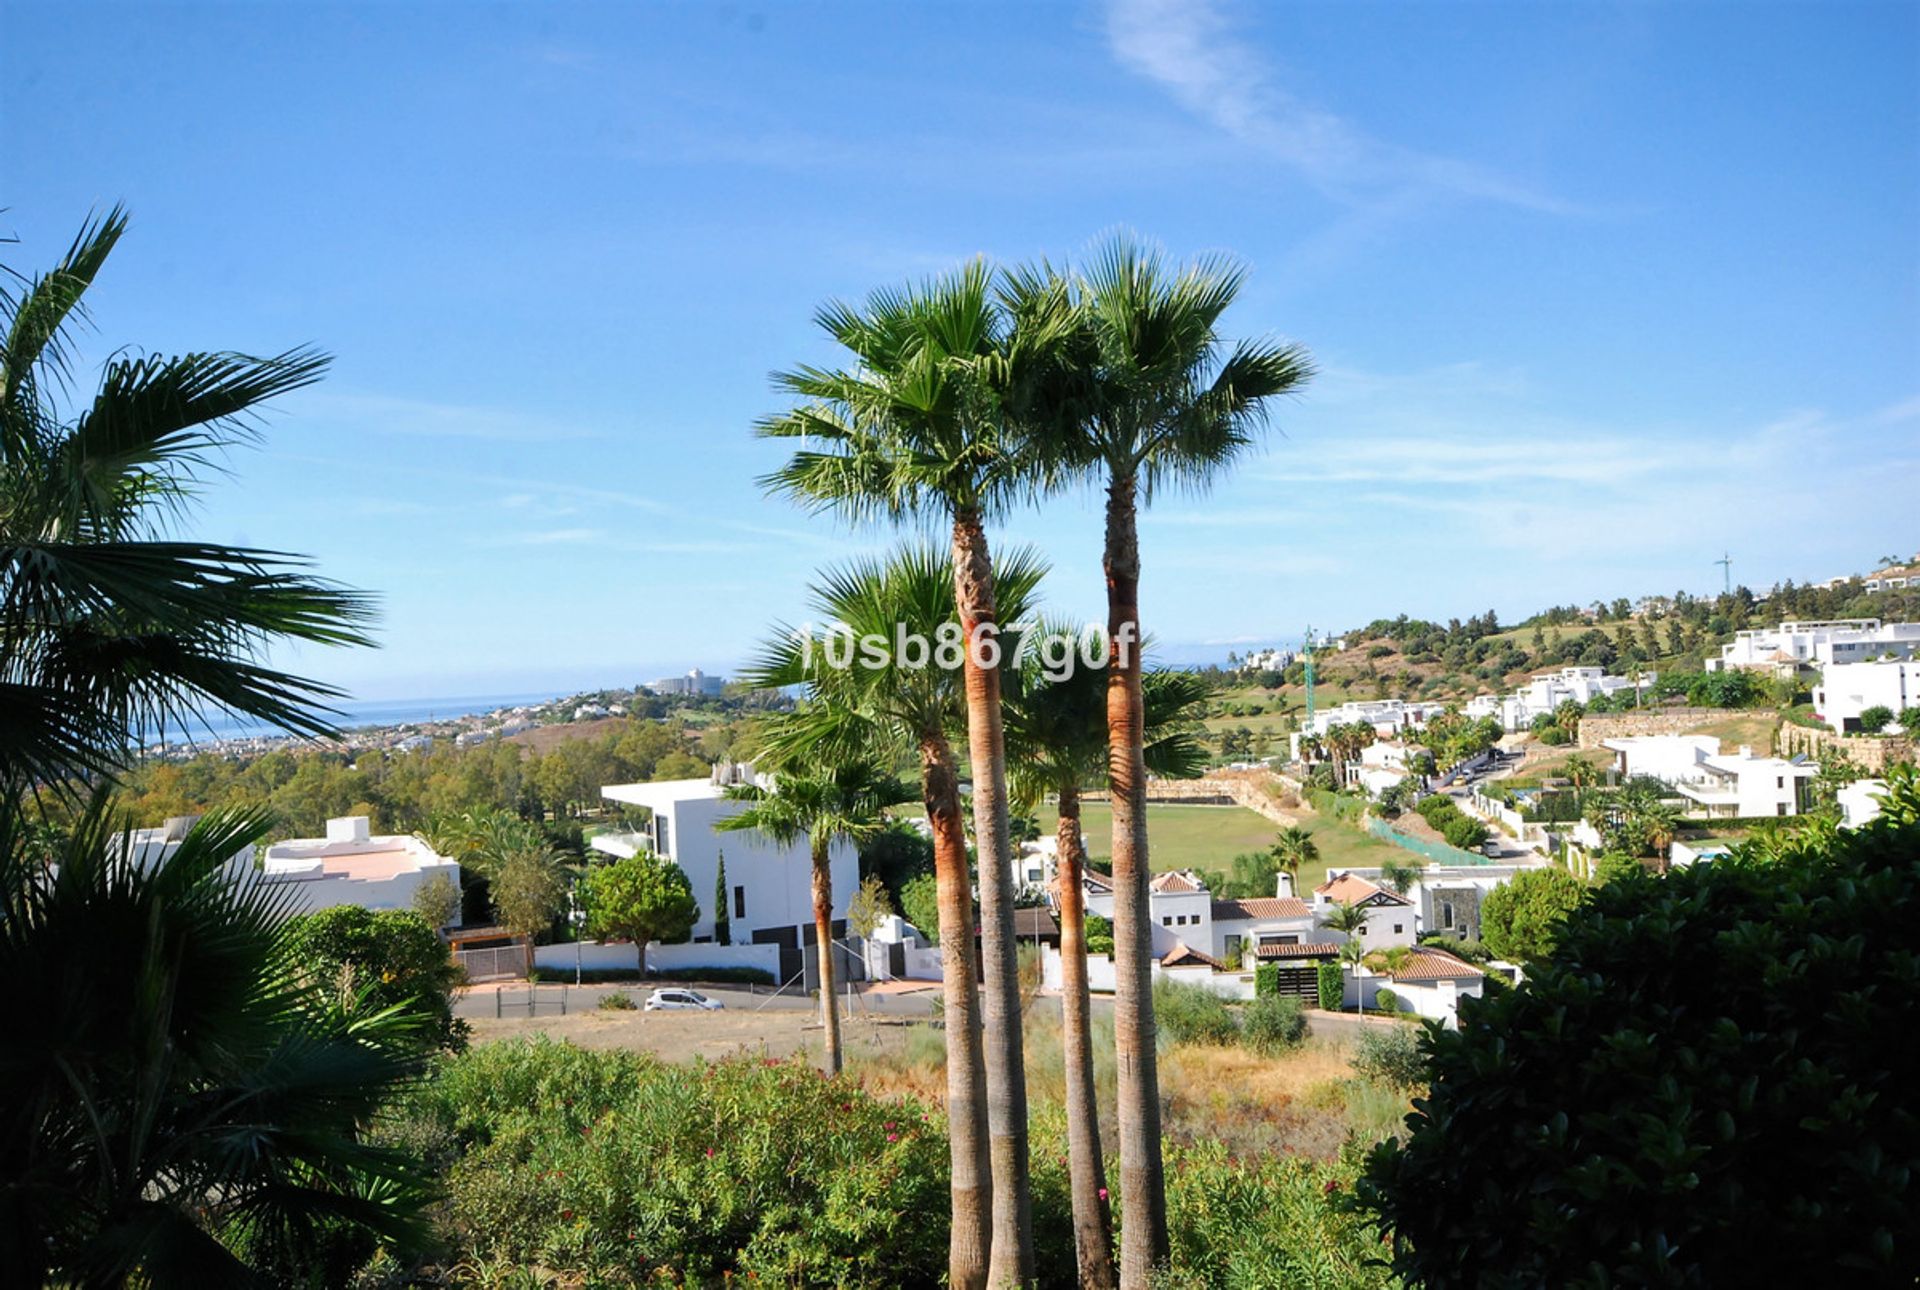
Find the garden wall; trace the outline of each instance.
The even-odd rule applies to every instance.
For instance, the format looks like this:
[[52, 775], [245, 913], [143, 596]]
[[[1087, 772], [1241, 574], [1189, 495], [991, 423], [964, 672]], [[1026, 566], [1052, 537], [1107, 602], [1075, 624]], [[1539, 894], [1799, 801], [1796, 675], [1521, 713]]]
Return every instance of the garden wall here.
[[1830, 730], [1810, 728], [1789, 723], [1782, 726], [1778, 739], [1781, 755], [1790, 757], [1802, 752], [1818, 761], [1838, 753], [1869, 774], [1882, 774], [1892, 764], [1916, 761], [1915, 741], [1909, 736], [1882, 736], [1840, 735]]
[[1719, 720], [1754, 715], [1751, 710], [1684, 707], [1625, 713], [1588, 715], [1581, 718], [1578, 727], [1578, 746], [1582, 749], [1599, 748], [1605, 739], [1645, 735], [1674, 735], [1688, 733], [1703, 724]]
[[[758, 968], [777, 981], [780, 967], [778, 946], [749, 944], [725, 946], [714, 943], [690, 943], [670, 945], [652, 944], [648, 950], [648, 967], [675, 971], [702, 968]], [[638, 952], [631, 942], [604, 943], [584, 940], [578, 944], [580, 966], [586, 970], [638, 970]], [[569, 971], [576, 966], [576, 946], [573, 942], [538, 946], [535, 950], [535, 967]]]

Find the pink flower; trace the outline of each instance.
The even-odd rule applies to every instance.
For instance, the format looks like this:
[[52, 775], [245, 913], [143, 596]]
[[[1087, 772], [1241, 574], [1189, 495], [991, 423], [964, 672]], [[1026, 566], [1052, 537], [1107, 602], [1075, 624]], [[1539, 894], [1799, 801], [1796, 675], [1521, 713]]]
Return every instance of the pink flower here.
[[1103, 1187], [1098, 1190], [1099, 1198], [1103, 1201], [1107, 1200], [1109, 1195], [1107, 1188]]
[[888, 1130], [892, 1130], [896, 1128], [896, 1123], [891, 1121], [885, 1123], [884, 1127]]
[[899, 1137], [898, 1133], [888, 1133], [885, 1139], [889, 1142], [897, 1142]]
[[716, 1153], [714, 1148], [710, 1147], [706, 1149], [705, 1154], [707, 1158], [713, 1158]]

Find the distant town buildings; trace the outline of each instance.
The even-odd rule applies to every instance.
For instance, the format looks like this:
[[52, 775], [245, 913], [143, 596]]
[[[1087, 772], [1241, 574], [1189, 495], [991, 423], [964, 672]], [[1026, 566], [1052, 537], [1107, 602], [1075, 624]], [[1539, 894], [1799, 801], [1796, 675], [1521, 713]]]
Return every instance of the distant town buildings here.
[[1704, 660], [1707, 672], [1735, 668], [1790, 674], [1804, 667], [1822, 667], [1887, 658], [1913, 658], [1920, 650], [1920, 623], [1883, 623], [1877, 618], [1784, 622], [1776, 627], [1739, 631], [1731, 643], [1723, 646], [1720, 657]]
[[1916, 554], [1915, 558], [1901, 565], [1891, 565], [1878, 570], [1864, 579], [1864, 588], [1870, 592], [1874, 592], [1915, 587], [1920, 587], [1920, 554]]
[[1812, 691], [1814, 711], [1838, 733], [1859, 732], [1861, 727], [1860, 715], [1869, 708], [1883, 705], [1896, 715], [1914, 706], [1920, 706], [1920, 661], [1906, 660], [1831, 664], [1823, 670], [1822, 681]]
[[1423, 729], [1428, 721], [1444, 712], [1448, 706], [1440, 701], [1386, 699], [1348, 702], [1333, 708], [1317, 711], [1311, 722], [1305, 725], [1303, 733], [1322, 737], [1335, 725], [1360, 723], [1372, 726], [1380, 737], [1389, 737], [1400, 731]]
[[1293, 663], [1297, 656], [1293, 651], [1276, 648], [1270, 648], [1251, 652], [1242, 657], [1237, 665], [1236, 670], [1242, 673], [1249, 673], [1271, 671], [1282, 671]]
[[662, 678], [648, 683], [645, 688], [655, 695], [714, 696], [724, 692], [725, 677], [709, 676], [696, 667], [683, 676]]

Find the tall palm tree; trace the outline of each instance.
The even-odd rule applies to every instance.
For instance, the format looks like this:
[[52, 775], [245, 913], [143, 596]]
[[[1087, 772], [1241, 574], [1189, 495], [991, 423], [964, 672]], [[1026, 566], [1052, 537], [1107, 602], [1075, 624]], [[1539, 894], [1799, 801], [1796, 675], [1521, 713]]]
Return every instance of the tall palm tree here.
[[1364, 959], [1367, 950], [1359, 938], [1368, 918], [1368, 912], [1357, 902], [1335, 902], [1334, 909], [1320, 920], [1322, 926], [1339, 933], [1345, 938], [1339, 952], [1341, 960], [1357, 969]]
[[370, 613], [367, 599], [310, 577], [297, 557], [168, 537], [168, 529], [190, 503], [197, 480], [227, 448], [250, 439], [252, 418], [270, 399], [318, 380], [328, 359], [306, 349], [264, 358], [213, 352], [111, 359], [85, 406], [70, 408], [64, 395], [75, 385], [65, 338], [85, 316], [84, 298], [127, 225], [118, 208], [86, 225], [55, 269], [10, 288], [0, 278], [0, 782], [3, 789], [113, 773], [142, 741], [163, 732], [189, 731], [208, 709], [225, 709], [296, 733], [330, 733], [336, 689], [266, 666], [261, 654], [272, 640], [361, 645]]
[[1319, 857], [1318, 847], [1311, 832], [1302, 826], [1295, 825], [1281, 829], [1274, 844], [1274, 854], [1281, 870], [1287, 873], [1297, 896], [1298, 875], [1301, 868], [1317, 861]]
[[779, 771], [771, 788], [747, 783], [728, 787], [725, 797], [750, 803], [746, 810], [716, 822], [720, 830], [753, 830], [786, 847], [805, 837], [808, 844], [812, 871], [811, 890], [819, 967], [819, 976], [827, 1071], [837, 1075], [843, 1066], [833, 947], [832, 919], [833, 899], [830, 854], [834, 842], [860, 843], [872, 837], [883, 826], [885, 809], [911, 799], [897, 777], [865, 758], [825, 766], [814, 772]]
[[816, 320], [856, 361], [844, 371], [804, 367], [775, 377], [802, 405], [760, 424], [762, 436], [804, 441], [801, 450], [763, 481], [768, 487], [853, 519], [943, 520], [950, 528], [951, 582], [961, 632], [975, 836], [980, 850], [979, 884], [994, 1189], [993, 1284], [1027, 1284], [1033, 1277], [1027, 1119], [1001, 696], [999, 627], [1012, 619], [1000, 603], [985, 525], [1033, 483], [1004, 421], [1005, 398], [1025, 367], [1025, 348], [1008, 335], [985, 262], [976, 261], [953, 274], [903, 290], [874, 292], [862, 306], [831, 303]]
[[[766, 748], [775, 765], [832, 764], [864, 756], [884, 762], [904, 752], [919, 761], [922, 796], [934, 842], [947, 1035], [947, 1106], [951, 1160], [950, 1286], [974, 1288], [987, 1284], [993, 1232], [993, 1178], [987, 1129], [986, 1076], [974, 963], [972, 904], [957, 760], [949, 736], [965, 719], [967, 694], [949, 668], [910, 665], [890, 653], [878, 658], [851, 646], [869, 633], [893, 641], [897, 630], [931, 641], [956, 623], [949, 562], [939, 550], [916, 546], [882, 561], [859, 561], [823, 575], [811, 598], [829, 629], [782, 628], [745, 672], [745, 680], [760, 688], [806, 687], [808, 701], [772, 732]], [[1001, 555], [996, 572], [999, 602], [1011, 621], [1023, 616], [1043, 570], [1032, 555], [1017, 551]]]
[[1136, 512], [1162, 488], [1201, 489], [1252, 445], [1273, 397], [1298, 390], [1312, 374], [1307, 354], [1297, 346], [1245, 341], [1227, 350], [1216, 327], [1242, 284], [1244, 270], [1225, 260], [1205, 260], [1175, 273], [1159, 254], [1119, 235], [1097, 249], [1084, 272], [1070, 279], [1043, 265], [1007, 274], [1003, 288], [1016, 336], [1031, 335], [1029, 374], [1012, 383], [1018, 419], [1058, 484], [1096, 482], [1106, 492], [1105, 568], [1112, 661], [1107, 700], [1115, 894], [1116, 1036], [1123, 1207], [1122, 1285], [1143, 1287], [1167, 1252], [1165, 1189], [1151, 988], [1151, 960], [1139, 590], [1141, 569]]
[[[0, 974], [35, 1005], [15, 1012], [0, 1057], [0, 1261], [16, 1284], [89, 1286], [271, 1283], [344, 1280], [378, 1243], [413, 1245], [424, 1235], [425, 1176], [405, 1153], [373, 1146], [363, 1134], [376, 1113], [419, 1074], [424, 1059], [416, 1015], [360, 1010], [309, 980], [306, 964], [292, 961], [279, 929], [291, 909], [288, 889], [233, 875], [228, 862], [267, 837], [272, 820], [260, 811], [204, 816], [167, 857], [149, 857], [108, 813], [102, 794], [79, 819], [50, 872], [28, 848], [17, 812], [0, 813]], [[316, 1268], [316, 1249], [340, 1246], [343, 1231], [367, 1242], [351, 1267]]]
[[[1058, 801], [1056, 877], [1061, 930], [1063, 1030], [1071, 1192], [1080, 1285], [1099, 1288], [1115, 1285], [1110, 1208], [1107, 1202], [1092, 1053], [1091, 1012], [1085, 940], [1084, 878], [1086, 853], [1081, 826], [1081, 793], [1087, 785], [1100, 783], [1106, 774], [1105, 665], [1077, 665], [1048, 677], [1036, 650], [1028, 650], [1029, 667], [1012, 675], [1007, 697], [1007, 744], [1016, 804], [1029, 813], [1047, 793]], [[1146, 765], [1158, 776], [1189, 779], [1203, 773], [1208, 760], [1199, 725], [1211, 691], [1191, 673], [1154, 671], [1143, 678]], [[1048, 623], [1039, 630], [1058, 640], [1073, 631], [1066, 624]]]

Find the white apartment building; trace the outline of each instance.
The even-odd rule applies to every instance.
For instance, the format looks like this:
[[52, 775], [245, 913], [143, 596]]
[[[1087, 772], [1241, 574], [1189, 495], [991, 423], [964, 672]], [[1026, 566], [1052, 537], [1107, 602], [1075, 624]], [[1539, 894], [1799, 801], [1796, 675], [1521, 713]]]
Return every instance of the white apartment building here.
[[1911, 707], [1920, 706], [1920, 661], [1903, 660], [1831, 664], [1824, 669], [1821, 683], [1812, 690], [1814, 711], [1838, 733], [1860, 732], [1860, 714], [1869, 707], [1885, 706], [1897, 715]]
[[[1531, 678], [1527, 685], [1505, 696], [1477, 695], [1462, 711], [1469, 717], [1496, 717], [1508, 732], [1527, 730], [1538, 716], [1552, 714], [1560, 704], [1569, 700], [1584, 705], [1597, 698], [1635, 689], [1636, 681], [1629, 677], [1607, 675], [1601, 667], [1571, 666]], [[1646, 672], [1637, 681], [1639, 688], [1646, 689], [1657, 679], [1654, 673]]]
[[662, 678], [647, 683], [645, 689], [658, 696], [675, 695], [700, 696], [720, 695], [724, 690], [725, 677], [709, 676], [696, 667], [683, 676]]
[[[310, 912], [342, 905], [357, 905], [370, 910], [411, 910], [416, 891], [436, 875], [444, 875], [458, 887], [461, 873], [458, 863], [436, 853], [427, 843], [411, 835], [372, 835], [366, 815], [328, 819], [324, 838], [286, 840], [267, 847], [261, 865], [263, 880], [292, 893], [294, 912]], [[460, 925], [457, 909], [453, 925]]]
[[1361, 723], [1371, 725], [1379, 736], [1388, 737], [1400, 731], [1422, 729], [1429, 720], [1445, 711], [1446, 704], [1439, 702], [1384, 699], [1364, 701], [1351, 701], [1334, 708], [1317, 711], [1303, 732], [1322, 737], [1335, 725]]
[[1736, 754], [1720, 754], [1720, 740], [1704, 736], [1639, 736], [1604, 741], [1603, 746], [1617, 753], [1623, 776], [1649, 775], [1662, 781], [1690, 802], [1689, 815], [1710, 818], [1745, 818], [1799, 815], [1807, 786], [1819, 771], [1813, 762], [1754, 755], [1751, 748], [1743, 745]]
[[[814, 940], [809, 843], [803, 837], [783, 846], [754, 830], [720, 831], [715, 824], [746, 809], [749, 803], [725, 797], [726, 789], [735, 784], [772, 782], [743, 765], [722, 762], [705, 778], [603, 786], [601, 796], [608, 801], [648, 808], [652, 817], [640, 835], [617, 835], [605, 845], [596, 837], [595, 848], [617, 854], [613, 847], [642, 847], [673, 861], [686, 875], [701, 912], [690, 934], [694, 943], [710, 943], [714, 937], [716, 884], [722, 853], [725, 859], [730, 938], [734, 944], [773, 944], [782, 950], [782, 981], [800, 971], [804, 951]], [[835, 935], [843, 935], [845, 911], [859, 880], [856, 849], [840, 840], [829, 851]]]
[[1706, 671], [1738, 668], [1788, 673], [1803, 667], [1822, 667], [1887, 658], [1913, 658], [1920, 650], [1920, 623], [1883, 623], [1877, 619], [1861, 619], [1783, 622], [1777, 627], [1741, 631], [1722, 650], [1720, 657], [1705, 660]]

